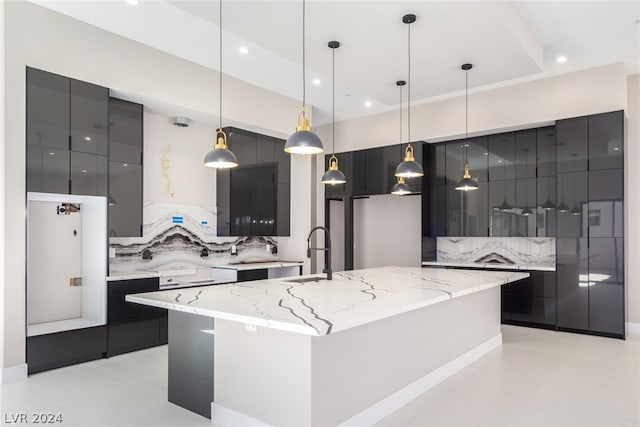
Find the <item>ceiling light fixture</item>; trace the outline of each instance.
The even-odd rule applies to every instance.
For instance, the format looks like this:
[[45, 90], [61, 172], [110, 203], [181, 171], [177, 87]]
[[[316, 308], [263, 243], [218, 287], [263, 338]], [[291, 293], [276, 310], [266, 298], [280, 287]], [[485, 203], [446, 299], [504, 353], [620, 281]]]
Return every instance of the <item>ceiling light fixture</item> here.
[[405, 153], [404, 160], [396, 168], [395, 174], [397, 177], [410, 178], [423, 176], [424, 174], [422, 166], [415, 160], [413, 148], [411, 145], [411, 137], [410, 133], [411, 129], [410, 100], [411, 76], [411, 24], [416, 21], [416, 15], [412, 14], [403, 15], [402, 22], [407, 24], [408, 32], [408, 96], [407, 94], [408, 102], [407, 110], [408, 120], [408, 144]]
[[139, 0], [126, 0], [127, 3], [131, 5], [134, 5], [135, 6], [139, 4]]
[[243, 46], [242, 46], [238, 48], [238, 52], [241, 54], [245, 55], [249, 53], [249, 49], [247, 47]]
[[371, 108], [372, 106], [372, 102], [370, 101], [366, 101], [364, 104], [365, 107], [367, 108]]
[[321, 180], [323, 184], [328, 184], [333, 185], [346, 183], [346, 177], [339, 169], [338, 160], [335, 154], [335, 50], [340, 47], [340, 43], [337, 41], [328, 41], [328, 46], [332, 51], [332, 155], [329, 160], [328, 170], [323, 175]]
[[239, 166], [236, 156], [228, 148], [226, 133], [222, 130], [223, 104], [223, 86], [222, 82], [223, 76], [223, 69], [222, 65], [223, 53], [223, 41], [222, 43], [223, 29], [222, 0], [219, 0], [219, 89], [219, 127], [216, 131], [215, 136], [216, 142], [213, 149], [206, 154], [204, 161], [204, 166], [219, 169], [226, 169]]
[[289, 136], [286, 141], [284, 151], [293, 154], [316, 154], [324, 152], [322, 142], [318, 136], [312, 132], [309, 118], [307, 117], [306, 104], [306, 84], [305, 73], [306, 69], [305, 56], [305, 34], [306, 30], [305, 21], [306, 4], [304, 0], [302, 2], [302, 71], [303, 97], [302, 108], [298, 115], [298, 123], [296, 128], [296, 132]]
[[[398, 195], [402, 195], [409, 194], [410, 190], [409, 186], [405, 183], [405, 179], [402, 177], [397, 177], [397, 183], [393, 186], [391, 190], [391, 194]], [[406, 83], [404, 80], [396, 81], [396, 85], [399, 87], [400, 99], [399, 118], [400, 130], [399, 135], [400, 137], [399, 142], [402, 147], [402, 132], [403, 128], [402, 111], [403, 100], [402, 95], [402, 89]]]
[[320, 85], [321, 83], [320, 79], [317, 78], [315, 79], [311, 82], [315, 85]]
[[472, 64], [466, 63], [461, 66], [461, 68], [465, 73], [465, 133], [464, 156], [464, 169], [463, 176], [456, 186], [454, 190], [463, 191], [468, 191], [477, 190], [479, 187], [478, 182], [472, 178], [469, 168], [468, 151], [468, 75], [468, 71], [472, 69]]
[[567, 61], [567, 57], [562, 55], [556, 58], [556, 62], [559, 63], [565, 63]]

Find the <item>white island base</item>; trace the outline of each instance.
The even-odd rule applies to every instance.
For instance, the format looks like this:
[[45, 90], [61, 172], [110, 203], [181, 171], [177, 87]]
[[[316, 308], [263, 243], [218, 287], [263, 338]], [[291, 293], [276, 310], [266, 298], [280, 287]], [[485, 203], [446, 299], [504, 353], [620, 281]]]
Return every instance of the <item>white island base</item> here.
[[260, 327], [254, 332], [246, 330], [244, 325], [237, 322], [216, 319], [214, 382], [215, 397], [211, 412], [211, 420], [218, 425], [295, 425], [299, 426], [356, 425], [371, 425], [389, 415], [438, 383], [501, 344], [500, 319], [500, 287], [490, 289], [324, 336], [312, 336]]
[[206, 416], [219, 425], [291, 425], [300, 426], [371, 425], [381, 420], [446, 378], [501, 344], [500, 319], [500, 286], [528, 277], [528, 273], [425, 268], [387, 267], [334, 273], [334, 281], [318, 278], [274, 279], [189, 289], [170, 290], [126, 296], [128, 301], [169, 309], [169, 396], [171, 401]]

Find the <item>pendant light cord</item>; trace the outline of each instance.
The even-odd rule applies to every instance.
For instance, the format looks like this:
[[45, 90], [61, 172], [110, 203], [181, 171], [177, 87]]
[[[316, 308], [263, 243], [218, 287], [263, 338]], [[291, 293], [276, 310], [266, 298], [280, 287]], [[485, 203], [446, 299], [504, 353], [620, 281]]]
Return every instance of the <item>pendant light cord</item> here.
[[302, 34], [302, 61], [303, 69], [302, 73], [303, 89], [303, 103], [302, 108], [304, 112], [306, 105], [306, 82], [305, 69], [306, 71], [305, 64], [305, 31], [306, 27], [305, 23], [306, 9], [306, 4], [305, 0], [302, 0], [302, 25], [303, 29]]
[[219, 129], [222, 130], [222, 102], [223, 97], [222, 72], [222, 63], [223, 59], [222, 48], [223, 43], [222, 36], [223, 38], [222, 23], [222, 5], [223, 1], [219, 0], [219, 53]]
[[411, 23], [408, 26], [408, 93], [407, 97], [408, 101], [408, 110], [407, 114], [408, 118], [408, 143], [410, 146], [411, 140], [410, 132], [411, 130], [411, 117], [410, 110], [411, 78]]
[[332, 155], [335, 155], [335, 48], [332, 48]]
[[468, 165], [468, 144], [469, 146], [468, 139], [468, 70], [465, 70], [465, 164]]
[[402, 106], [403, 105], [402, 90], [403, 89], [402, 85], [399, 85], [400, 91], [400, 107], [399, 111], [400, 119], [400, 144], [402, 144], [403, 123]]

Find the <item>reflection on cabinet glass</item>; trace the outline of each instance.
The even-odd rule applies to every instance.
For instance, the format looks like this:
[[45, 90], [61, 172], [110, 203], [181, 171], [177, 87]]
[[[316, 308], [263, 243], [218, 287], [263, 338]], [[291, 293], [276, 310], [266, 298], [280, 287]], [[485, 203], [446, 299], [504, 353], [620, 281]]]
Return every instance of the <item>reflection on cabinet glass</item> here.
[[487, 169], [488, 165], [487, 160], [488, 156], [487, 149], [487, 137], [477, 137], [466, 140], [462, 139], [445, 143], [446, 149], [446, 171], [447, 179], [452, 183], [458, 182], [462, 177], [464, 170], [464, 165], [465, 147], [467, 150], [468, 162], [471, 174], [473, 178], [480, 182], [487, 182]]
[[619, 334], [624, 331], [624, 304], [622, 304], [624, 293], [623, 238], [589, 238], [589, 272], [588, 279], [589, 301], [589, 329], [598, 332]]
[[558, 327], [587, 330], [589, 326], [589, 259], [588, 238], [557, 238], [557, 264], [556, 268], [558, 296]]
[[516, 150], [515, 137], [515, 133], [506, 133], [502, 134], [492, 135], [488, 137], [488, 155], [489, 181], [504, 180], [515, 179], [515, 154]]
[[556, 193], [556, 177], [539, 177], [537, 180], [537, 200], [536, 219], [537, 237], [556, 237], [557, 198]]
[[71, 146], [72, 151], [94, 154], [107, 155], [108, 136], [107, 132], [108, 126], [108, 89], [102, 87], [70, 78], [70, 124]]
[[515, 133], [515, 155], [516, 177], [517, 179], [530, 178], [536, 178], [536, 144], [537, 132], [534, 128], [533, 130], [521, 131]]
[[530, 277], [513, 283], [502, 286], [502, 320], [509, 323], [514, 322], [517, 324], [521, 322], [531, 323], [545, 327], [553, 327], [556, 323], [556, 304], [555, 281], [555, 272], [530, 271]]
[[230, 202], [232, 207], [230, 215], [230, 230], [232, 236], [270, 236], [275, 235], [276, 197], [275, 164], [269, 165], [240, 166], [230, 171], [231, 190], [230, 195]]
[[107, 176], [108, 168], [106, 156], [73, 152], [72, 150], [71, 155], [70, 164], [71, 194], [101, 196], [107, 196]]
[[518, 179], [515, 181], [516, 191], [514, 214], [519, 218], [515, 232], [517, 236], [526, 237], [536, 237], [537, 233], [536, 226], [536, 217], [535, 213], [536, 209], [536, 178], [529, 178], [527, 179]]
[[505, 237], [514, 235], [520, 227], [521, 216], [525, 222], [526, 218], [516, 213], [515, 198], [515, 180], [508, 180], [506, 181], [491, 181], [488, 183], [489, 187], [489, 203], [488, 210], [490, 217], [489, 223], [490, 231], [490, 236], [497, 237]]
[[[447, 196], [446, 194], [447, 203], [446, 207], [447, 231], [447, 236], [488, 236], [487, 197], [488, 185], [481, 185], [478, 190], [468, 192], [455, 190], [455, 183], [446, 186]], [[444, 206], [441, 206], [438, 210], [445, 211]]]
[[623, 133], [624, 117], [623, 111], [611, 112], [589, 116], [588, 120], [589, 170], [594, 171], [592, 170], [619, 168], [623, 168], [623, 159], [624, 137]]
[[109, 159], [116, 162], [142, 164], [143, 134], [143, 105], [111, 97], [109, 101]]
[[69, 78], [27, 67], [27, 144], [65, 150], [69, 150], [69, 127], [70, 117]]
[[587, 237], [586, 227], [583, 226], [584, 222], [588, 197], [587, 191], [588, 185], [587, 172], [560, 173], [557, 178], [558, 182], [558, 196], [560, 200], [559, 207], [564, 203], [565, 207], [569, 210], [560, 211], [558, 208], [557, 217], [557, 231], [558, 237]]
[[537, 168], [537, 177], [556, 176], [556, 161], [557, 157], [556, 148], [556, 131], [555, 127], [536, 128], [536, 148]]
[[579, 117], [557, 121], [556, 125], [557, 139], [557, 173], [564, 173], [580, 171], [586, 171], [588, 166], [588, 117]]
[[142, 165], [131, 163], [124, 163], [111, 161], [109, 165], [109, 237], [140, 237], [142, 232], [142, 206], [143, 194]]
[[69, 164], [70, 158], [68, 150], [61, 150], [53, 148], [27, 145], [27, 192], [69, 193]]

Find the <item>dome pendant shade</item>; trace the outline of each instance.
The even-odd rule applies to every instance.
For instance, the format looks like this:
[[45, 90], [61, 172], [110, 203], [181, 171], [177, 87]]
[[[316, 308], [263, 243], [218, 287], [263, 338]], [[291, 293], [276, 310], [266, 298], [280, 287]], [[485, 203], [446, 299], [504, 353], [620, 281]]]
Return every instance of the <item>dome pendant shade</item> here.
[[504, 198], [502, 203], [498, 208], [499, 211], [509, 211], [513, 209], [513, 205], [512, 207], [506, 200], [506, 198]]
[[329, 167], [327, 171], [323, 175], [321, 180], [323, 184], [335, 185], [338, 184], [346, 184], [346, 178], [344, 174], [339, 170], [338, 165], [338, 159], [333, 154], [329, 160]]
[[213, 150], [209, 151], [206, 155], [204, 161], [204, 166], [213, 168], [222, 169], [237, 167], [238, 163], [236, 156], [228, 149], [225, 132], [221, 129], [217, 129], [216, 134], [216, 143]]
[[408, 145], [406, 149], [405, 154], [404, 161], [402, 162], [396, 167], [395, 174], [396, 177], [409, 178], [420, 177], [424, 175], [423, 168], [415, 159], [412, 146]]
[[108, 193], [108, 205], [111, 206], [117, 205], [117, 203], [116, 201], [110, 193]]
[[551, 210], [555, 209], [555, 207], [554, 203], [550, 201], [549, 196], [547, 199], [541, 207], [545, 210]]
[[532, 210], [527, 206], [526, 206], [522, 209], [521, 214], [521, 215], [525, 216], [529, 216], [533, 214]]
[[469, 169], [469, 165], [466, 163], [463, 178], [456, 184], [455, 190], [463, 191], [467, 191], [478, 190], [479, 186], [476, 180], [472, 178]]
[[411, 192], [409, 187], [405, 182], [404, 178], [402, 177], [398, 177], [397, 179], [397, 183], [392, 187], [391, 194], [398, 195], [403, 195], [410, 194]]
[[576, 215], [580, 215], [583, 213], [577, 207], [577, 205], [574, 205], [573, 209], [571, 209], [570, 214], [573, 215], [578, 216]]
[[311, 126], [304, 110], [302, 110], [299, 114], [298, 124], [296, 128], [296, 132], [289, 136], [286, 141], [284, 151], [291, 154], [318, 154], [323, 152], [323, 145], [319, 137], [311, 131]]

